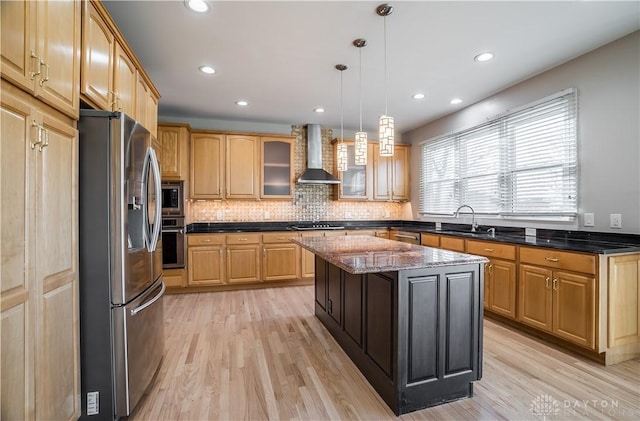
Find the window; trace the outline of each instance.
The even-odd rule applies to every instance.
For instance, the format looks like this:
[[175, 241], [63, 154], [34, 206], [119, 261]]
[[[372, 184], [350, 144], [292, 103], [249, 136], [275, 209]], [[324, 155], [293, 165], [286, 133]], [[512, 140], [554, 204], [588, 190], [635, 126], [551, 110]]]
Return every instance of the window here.
[[451, 215], [461, 204], [471, 205], [477, 214], [500, 217], [536, 217], [560, 220], [575, 217], [577, 210], [577, 97], [575, 89], [568, 89], [478, 126], [426, 142], [422, 144], [422, 164], [420, 180], [420, 213], [428, 215]]

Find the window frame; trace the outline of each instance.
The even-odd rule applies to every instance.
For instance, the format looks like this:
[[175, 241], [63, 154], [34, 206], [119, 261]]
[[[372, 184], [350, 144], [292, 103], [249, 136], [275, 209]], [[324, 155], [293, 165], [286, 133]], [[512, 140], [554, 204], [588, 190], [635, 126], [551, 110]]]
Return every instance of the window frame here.
[[[579, 187], [578, 130], [579, 125], [578, 94], [576, 88], [569, 88], [506, 112], [484, 122], [429, 139], [419, 143], [421, 145], [418, 215], [435, 217], [452, 216], [456, 208], [450, 209], [451, 203], [456, 203], [456, 207], [466, 204], [473, 206], [476, 214], [483, 217], [510, 220], [524, 219], [554, 221], [574, 221], [578, 213]], [[554, 163], [553, 160], [528, 168], [527, 172], [554, 168], [562, 170], [561, 185], [553, 203], [558, 204], [557, 210], [547, 212], [535, 207], [518, 210], [517, 194], [515, 185], [516, 175], [523, 173], [523, 168], [518, 168], [514, 156], [515, 152], [514, 123], [523, 116], [530, 118], [533, 125], [536, 118], [544, 118], [539, 113], [544, 108], [555, 103], [557, 108], [556, 118], [568, 119], [558, 130], [565, 131], [560, 140], [564, 159]], [[441, 200], [443, 206], [429, 207], [428, 192], [441, 181], [429, 174], [429, 153], [436, 147], [445, 148], [445, 153], [453, 156], [454, 171], [453, 186], [449, 191], [447, 200]], [[476, 173], [470, 175], [462, 168], [464, 164], [465, 148], [479, 146], [478, 136], [488, 137], [490, 141], [496, 142], [491, 136], [497, 137], [497, 178], [495, 182], [489, 178], [496, 176], [496, 172]], [[484, 192], [485, 197], [481, 196], [483, 205], [475, 207], [473, 202], [464, 197], [471, 191], [464, 188], [469, 179], [487, 177], [490, 181], [481, 188], [493, 189], [495, 196], [489, 196], [489, 192]], [[485, 203], [495, 202], [495, 198], [499, 201], [495, 209], [488, 208]], [[542, 142], [538, 137], [531, 142], [538, 145]], [[522, 191], [522, 195], [532, 192], [525, 187]], [[497, 135], [491, 134], [491, 130], [497, 130]], [[551, 195], [546, 199], [550, 201], [555, 198]], [[549, 178], [553, 178], [551, 174], [547, 174]]]

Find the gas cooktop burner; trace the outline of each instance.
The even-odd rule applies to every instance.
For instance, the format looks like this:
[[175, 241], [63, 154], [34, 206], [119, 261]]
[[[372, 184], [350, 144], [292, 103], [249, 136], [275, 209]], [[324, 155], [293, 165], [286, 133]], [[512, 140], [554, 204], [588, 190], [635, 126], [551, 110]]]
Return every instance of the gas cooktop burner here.
[[294, 225], [290, 226], [291, 229], [296, 230], [302, 231], [303, 230], [341, 230], [345, 229], [344, 226], [339, 226], [328, 224], [305, 224], [301, 225]]

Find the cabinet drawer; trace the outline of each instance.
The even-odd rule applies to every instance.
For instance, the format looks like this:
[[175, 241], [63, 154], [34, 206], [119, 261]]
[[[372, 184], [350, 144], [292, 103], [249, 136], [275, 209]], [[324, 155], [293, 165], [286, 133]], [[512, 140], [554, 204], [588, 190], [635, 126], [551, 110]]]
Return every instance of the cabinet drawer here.
[[187, 246], [196, 246], [200, 245], [204, 246], [211, 245], [220, 245], [224, 244], [224, 235], [218, 234], [188, 234], [187, 237]]
[[254, 233], [245, 233], [241, 234], [230, 234], [226, 236], [226, 245], [249, 244], [259, 244], [260, 240], [260, 234]]
[[291, 238], [299, 238], [299, 233], [281, 232], [276, 233], [262, 234], [262, 239], [263, 243], [267, 244], [274, 243], [290, 243]]
[[516, 260], [516, 246], [492, 242], [472, 240], [467, 240], [467, 245], [466, 252], [472, 254], [490, 257], [495, 257], [503, 259], [512, 260]]
[[440, 247], [440, 236], [436, 234], [432, 234], [426, 233], [422, 232], [424, 233], [421, 233], [421, 245], [431, 247], [436, 247], [436, 248]]
[[440, 248], [460, 252], [464, 252], [465, 248], [464, 247], [464, 239], [447, 236], [442, 235], [440, 239]]
[[520, 262], [544, 266], [552, 268], [556, 268], [592, 274], [596, 274], [596, 256], [593, 255], [540, 248], [524, 247], [520, 247]]

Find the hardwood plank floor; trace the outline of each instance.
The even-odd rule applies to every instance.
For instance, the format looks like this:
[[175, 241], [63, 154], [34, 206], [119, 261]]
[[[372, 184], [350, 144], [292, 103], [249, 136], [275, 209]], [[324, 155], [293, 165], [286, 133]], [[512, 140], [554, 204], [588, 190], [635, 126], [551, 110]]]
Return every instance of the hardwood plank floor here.
[[[130, 420], [339, 420], [376, 420], [397, 419], [313, 314], [313, 286], [191, 294], [169, 295], [164, 298], [166, 337], [165, 356], [156, 378]], [[402, 420], [542, 420], [544, 414], [547, 419], [640, 419], [640, 358], [607, 367], [559, 349], [485, 318], [483, 379], [474, 384], [474, 397], [403, 415]]]

